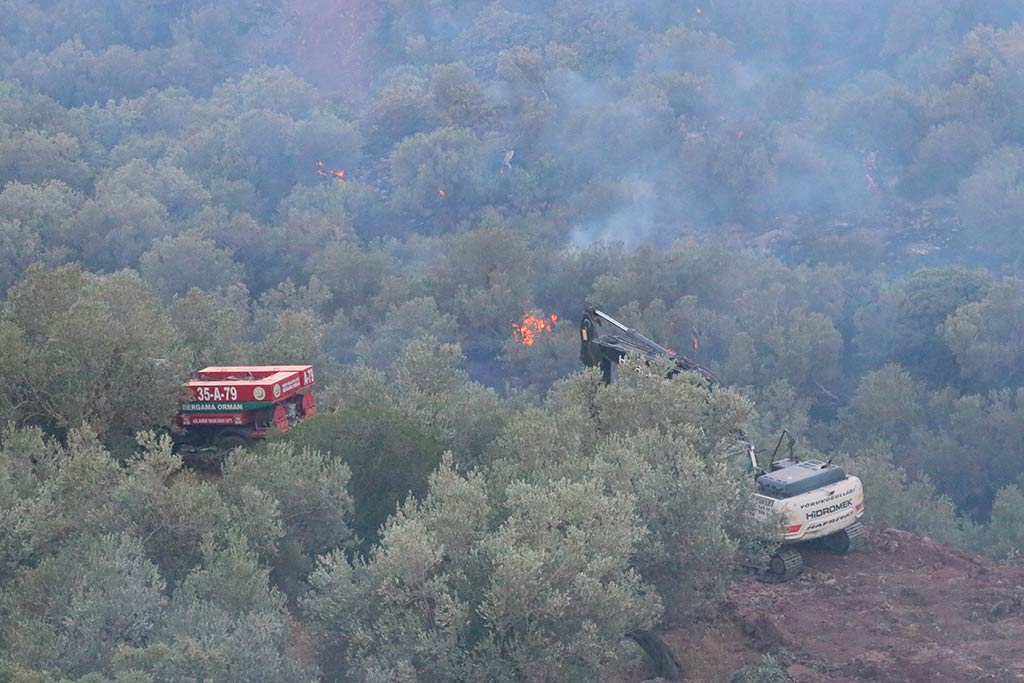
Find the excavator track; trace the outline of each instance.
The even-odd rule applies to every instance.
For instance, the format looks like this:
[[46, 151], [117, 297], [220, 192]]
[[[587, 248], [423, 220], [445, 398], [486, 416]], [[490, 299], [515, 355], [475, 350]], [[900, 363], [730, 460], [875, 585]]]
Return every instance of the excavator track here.
[[855, 522], [848, 527], [826, 538], [825, 543], [829, 549], [837, 554], [844, 555], [857, 551], [863, 548], [866, 542], [866, 531], [863, 525], [859, 522]]
[[794, 548], [782, 547], [769, 560], [767, 568], [760, 571], [757, 578], [761, 581], [767, 583], [781, 583], [791, 580], [802, 573], [804, 565], [801, 553]]

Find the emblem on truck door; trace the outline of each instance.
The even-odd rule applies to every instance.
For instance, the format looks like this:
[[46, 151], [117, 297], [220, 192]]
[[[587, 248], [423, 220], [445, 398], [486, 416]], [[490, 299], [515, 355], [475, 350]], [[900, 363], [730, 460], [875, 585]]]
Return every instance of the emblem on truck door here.
[[265, 390], [261, 387], [258, 386], [254, 388], [253, 393], [254, 398], [258, 401], [264, 400], [266, 394]]

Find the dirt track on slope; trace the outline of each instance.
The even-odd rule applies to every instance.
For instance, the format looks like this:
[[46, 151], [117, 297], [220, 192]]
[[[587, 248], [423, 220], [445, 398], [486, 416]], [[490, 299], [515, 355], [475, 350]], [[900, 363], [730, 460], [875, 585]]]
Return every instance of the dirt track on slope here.
[[687, 680], [696, 683], [721, 683], [740, 667], [757, 662], [763, 652], [778, 655], [794, 683], [971, 683], [975, 681], [1024, 682], [1024, 567], [1003, 566], [935, 543], [929, 539], [893, 529], [870, 528], [867, 549], [843, 558], [820, 548], [804, 549], [806, 572], [792, 583], [769, 585], [751, 579], [738, 582], [721, 620], [663, 634], [691, 671]]

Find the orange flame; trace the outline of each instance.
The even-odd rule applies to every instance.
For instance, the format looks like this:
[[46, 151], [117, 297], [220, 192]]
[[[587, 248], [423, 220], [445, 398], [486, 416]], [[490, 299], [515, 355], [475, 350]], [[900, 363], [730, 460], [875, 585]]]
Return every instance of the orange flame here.
[[344, 178], [345, 170], [328, 170], [322, 161], [316, 161], [315, 165], [317, 169], [317, 173], [322, 177], [331, 178], [333, 177], [336, 181], [340, 183], [344, 182]]
[[557, 323], [559, 319], [557, 315], [551, 314], [547, 318], [534, 316], [528, 313], [521, 322], [512, 324], [513, 330], [513, 336], [516, 341], [527, 346], [532, 346], [535, 342], [538, 335], [544, 332], [551, 331]]

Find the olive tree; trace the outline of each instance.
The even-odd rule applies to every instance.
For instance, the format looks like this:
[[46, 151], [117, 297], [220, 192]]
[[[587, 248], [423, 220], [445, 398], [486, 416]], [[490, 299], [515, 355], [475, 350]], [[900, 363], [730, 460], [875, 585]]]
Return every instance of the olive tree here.
[[625, 635], [650, 629], [658, 622], [662, 603], [630, 563], [646, 531], [636, 510], [636, 500], [630, 493], [608, 494], [596, 480], [578, 481], [561, 480], [542, 484], [514, 483], [506, 493], [507, 518], [482, 545], [491, 562], [491, 578], [479, 608], [486, 634], [474, 665], [497, 681], [562, 681], [595, 680], [607, 664], [625, 655]]
[[164, 585], [157, 567], [146, 558], [141, 542], [126, 533], [97, 536], [82, 536], [36, 566], [23, 569], [0, 592], [0, 605], [14, 618], [5, 625], [2, 639], [9, 658], [29, 666], [59, 672], [69, 676], [78, 676], [107, 668], [116, 645], [141, 645], [152, 632], [165, 602]]
[[203, 563], [189, 574], [177, 589], [146, 642], [122, 648], [115, 657], [114, 669], [126, 673], [146, 672], [157, 680], [181, 683], [198, 680], [251, 681], [255, 683], [305, 683], [315, 679], [315, 672], [286, 650], [294, 623], [285, 608], [285, 597], [270, 585], [268, 570], [259, 563], [257, 555], [242, 535], [228, 534], [221, 542], [208, 541], [202, 545]]
[[461, 477], [454, 471], [450, 456], [430, 478], [429, 491], [421, 502], [410, 501], [403, 505], [382, 530], [379, 542], [366, 560], [350, 560], [339, 550], [324, 556], [310, 579], [310, 590], [302, 604], [319, 641], [321, 662], [329, 673], [380, 680], [420, 676], [430, 680], [457, 682], [467, 651], [473, 614], [466, 598], [482, 588], [468, 585], [471, 578], [484, 581], [477, 548], [488, 531], [489, 504], [480, 476]]
[[0, 336], [7, 342], [0, 350], [0, 373], [6, 378], [0, 390], [0, 409], [8, 418], [62, 433], [87, 421], [107, 442], [130, 439], [137, 430], [168, 423], [176, 408], [184, 369], [184, 353], [169, 317], [137, 274], [127, 271], [101, 276], [84, 273], [72, 265], [52, 271], [35, 268], [11, 291], [0, 313]]
[[991, 387], [1019, 385], [1022, 378], [1021, 368], [1024, 354], [1024, 281], [1014, 278], [1007, 278], [991, 287], [984, 299], [962, 305], [941, 324], [939, 331], [955, 357], [962, 376], [977, 387]]

